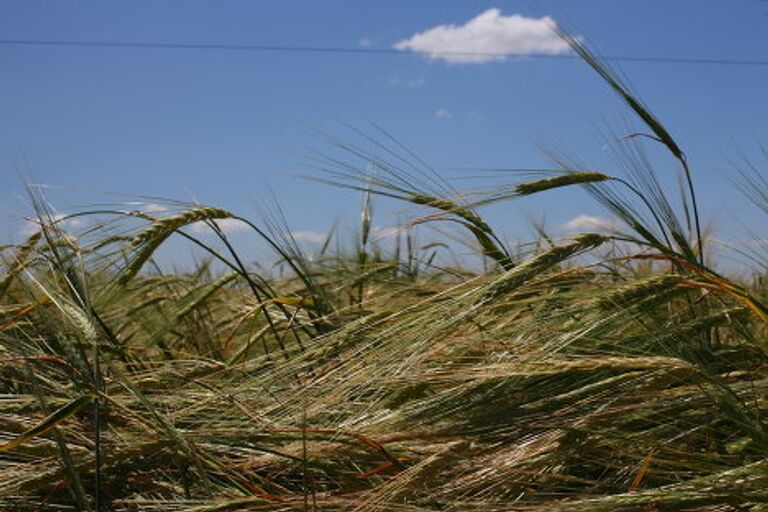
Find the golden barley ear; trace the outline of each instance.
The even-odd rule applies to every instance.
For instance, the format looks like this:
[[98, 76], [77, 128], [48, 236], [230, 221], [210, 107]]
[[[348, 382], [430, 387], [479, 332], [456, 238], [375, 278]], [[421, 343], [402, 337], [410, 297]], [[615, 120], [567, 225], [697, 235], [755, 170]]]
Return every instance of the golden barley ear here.
[[14, 280], [29, 264], [35, 248], [42, 236], [42, 231], [36, 231], [19, 247], [16, 253], [13, 257], [13, 261], [9, 266], [7, 273], [0, 279], [0, 298], [4, 295]]

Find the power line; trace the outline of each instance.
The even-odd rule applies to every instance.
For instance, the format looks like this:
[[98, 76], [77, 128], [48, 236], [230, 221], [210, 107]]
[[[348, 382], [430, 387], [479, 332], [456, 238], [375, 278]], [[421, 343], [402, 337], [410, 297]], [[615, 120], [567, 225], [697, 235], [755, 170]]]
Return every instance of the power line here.
[[[5, 39], [0, 41], [0, 45], [6, 46], [68, 47], [79, 48], [140, 49], [200, 50], [248, 51], [253, 52], [346, 54], [383, 55], [407, 55], [411, 52], [388, 48], [367, 48], [320, 46], [294, 46], [272, 45], [201, 43], [169, 43], [114, 41], [81, 41]], [[649, 56], [610, 55], [601, 57], [608, 61], [625, 62], [672, 64], [740, 66], [751, 67], [768, 67], [768, 60], [752, 59], [698, 58]], [[574, 54], [552, 55], [541, 54], [535, 55], [519, 55], [497, 52], [472, 52], [442, 51], [428, 53], [434, 57], [474, 57], [497, 58], [516, 58], [558, 60], [570, 60], [579, 58]]]

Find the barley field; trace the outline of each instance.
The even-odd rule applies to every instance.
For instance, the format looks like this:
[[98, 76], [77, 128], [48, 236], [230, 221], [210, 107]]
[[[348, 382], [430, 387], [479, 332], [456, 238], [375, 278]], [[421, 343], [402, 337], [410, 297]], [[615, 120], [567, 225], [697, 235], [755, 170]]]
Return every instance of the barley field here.
[[[715, 272], [695, 193], [695, 174], [677, 140], [607, 65], [574, 40], [569, 42], [643, 125], [642, 132], [622, 139], [616, 150], [626, 166], [596, 172], [556, 158], [557, 168], [487, 190], [457, 191], [393, 143], [387, 156], [346, 145], [350, 160], [327, 159], [320, 180], [359, 191], [364, 196], [356, 239], [340, 246], [335, 233], [311, 252], [293, 238], [277, 208], [263, 218], [249, 219], [217, 206], [171, 202], [163, 213], [115, 205], [58, 217], [39, 190], [30, 189], [40, 228], [20, 245], [3, 247], [0, 283], [0, 509], [11, 511], [468, 511], [768, 511], [768, 295], [760, 274]], [[509, 247], [480, 213], [484, 205], [571, 188], [585, 189], [618, 223], [609, 229]], [[413, 230], [423, 224], [448, 226], [465, 237], [485, 266], [450, 264], [438, 255], [450, 244], [415, 244]], [[413, 214], [386, 248], [372, 240], [373, 202], [379, 196], [400, 200]], [[172, 237], [207, 255], [197, 268], [163, 273], [153, 257]], [[270, 246], [275, 258], [255, 267], [221, 227], [232, 221], [247, 223], [252, 237]], [[735, 176], [758, 216], [768, 214], [768, 182], [757, 166]], [[644, 156], [648, 146], [665, 151], [669, 165], [657, 171]], [[673, 193], [659, 185], [659, 173], [677, 172], [684, 186]], [[216, 234], [216, 242], [199, 237], [189, 226], [204, 224]], [[73, 217], [83, 220], [80, 230], [63, 229]]]

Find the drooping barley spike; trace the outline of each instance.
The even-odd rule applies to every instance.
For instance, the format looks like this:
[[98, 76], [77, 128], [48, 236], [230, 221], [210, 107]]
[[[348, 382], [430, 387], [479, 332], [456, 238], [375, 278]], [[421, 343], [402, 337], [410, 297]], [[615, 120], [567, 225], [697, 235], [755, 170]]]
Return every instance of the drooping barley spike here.
[[483, 298], [490, 299], [505, 294], [554, 266], [579, 253], [591, 250], [606, 242], [608, 238], [599, 234], [589, 233], [578, 236], [569, 244], [554, 247], [520, 264], [504, 273], [490, 285]]
[[512, 261], [510, 257], [500, 250], [497, 245], [486, 232], [472, 225], [467, 225], [468, 229], [472, 232], [481, 248], [483, 255], [488, 257], [494, 260], [501, 265], [502, 268], [507, 269], [512, 268]]
[[472, 224], [484, 232], [488, 233], [492, 232], [490, 226], [479, 217], [467, 208], [446, 199], [419, 194], [414, 194], [408, 197], [409, 201], [415, 204], [427, 206], [444, 211], [445, 212], [454, 214]]
[[502, 268], [507, 269], [512, 267], [512, 260], [499, 245], [493, 232], [489, 225], [469, 209], [449, 200], [420, 194], [413, 194], [408, 199], [411, 203], [427, 206], [438, 209], [447, 213], [453, 214], [460, 218], [476, 239], [481, 248], [483, 255], [495, 260]]
[[594, 183], [611, 180], [613, 177], [597, 172], [573, 172], [557, 176], [518, 184], [515, 187], [515, 192], [519, 195], [529, 195], [548, 190], [577, 184]]
[[199, 207], [179, 214], [163, 218], [157, 221], [151, 226], [134, 237], [132, 244], [137, 245], [160, 238], [165, 238], [182, 226], [190, 224], [199, 221], [226, 218], [233, 216], [230, 212], [219, 208], [211, 207]]
[[670, 275], [663, 275], [632, 282], [628, 285], [619, 287], [604, 296], [595, 299], [594, 304], [595, 307], [602, 310], [609, 310], [629, 304], [636, 304], [661, 294], [668, 297], [670, 290], [682, 290], [676, 287], [682, 280], [682, 276]]
[[746, 320], [750, 314], [747, 308], [738, 306], [726, 309], [706, 315], [701, 316], [693, 320], [676, 325], [666, 329], [660, 329], [656, 332], [625, 338], [625, 341], [629, 346], [637, 340], [651, 340], [658, 344], [670, 345], [682, 342], [687, 343], [701, 333], [709, 329], [729, 324], [736, 320]]
[[115, 243], [131, 241], [134, 238], [120, 235], [114, 235], [104, 238], [88, 249], [89, 252], [93, 252]]
[[139, 248], [130, 263], [124, 270], [119, 279], [119, 284], [125, 284], [136, 274], [159, 246], [175, 231], [186, 225], [201, 221], [229, 218], [233, 215], [225, 210], [213, 207], [199, 207], [179, 214], [161, 219], [134, 237], [130, 244]]

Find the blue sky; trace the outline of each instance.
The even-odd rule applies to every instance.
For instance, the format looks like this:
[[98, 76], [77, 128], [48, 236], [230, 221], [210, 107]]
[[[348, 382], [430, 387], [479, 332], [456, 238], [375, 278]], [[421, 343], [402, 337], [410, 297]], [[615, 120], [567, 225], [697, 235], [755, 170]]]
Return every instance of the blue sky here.
[[[577, 60], [511, 59], [481, 63], [450, 63], [405, 50], [398, 55], [270, 53], [202, 50], [78, 48], [0, 45], [0, 235], [15, 238], [19, 228], [14, 216], [29, 214], [18, 172], [57, 188], [50, 191], [56, 205], [65, 210], [103, 199], [99, 192], [151, 195], [216, 204], [254, 218], [266, 190], [274, 190], [294, 230], [323, 233], [335, 219], [358, 212], [359, 195], [297, 178], [315, 172], [306, 160], [307, 148], [332, 151], [311, 129], [346, 137], [344, 122], [365, 129], [374, 121], [435, 167], [460, 177], [458, 169], [539, 167], [550, 165], [540, 146], [566, 147], [582, 161], [611, 173], [598, 131], [621, 126], [628, 113], [587, 66]], [[547, 14], [606, 55], [659, 56], [726, 59], [766, 59], [768, 55], [768, 3], [757, 0], [648, 0], [641, 2], [624, 0], [480, 1], [198, 1], [128, 2], [0, 0], [0, 39], [163, 42], [388, 48], [441, 24], [461, 25], [489, 10], [536, 19]], [[758, 144], [768, 144], [767, 67], [624, 63], [621, 67], [631, 83], [676, 136], [690, 157], [705, 214], [724, 239], [737, 230], [739, 219], [754, 229], [768, 228], [728, 182], [730, 156], [742, 151], [764, 167], [768, 162], [758, 156]], [[544, 216], [554, 230], [580, 215], [602, 215], [600, 208], [581, 195], [555, 193], [545, 198], [490, 208], [487, 216], [510, 238], [527, 236], [529, 218]], [[382, 225], [394, 223], [395, 214], [379, 218]]]

